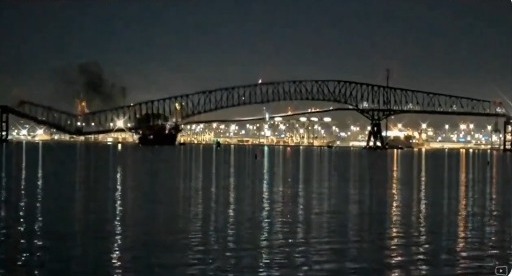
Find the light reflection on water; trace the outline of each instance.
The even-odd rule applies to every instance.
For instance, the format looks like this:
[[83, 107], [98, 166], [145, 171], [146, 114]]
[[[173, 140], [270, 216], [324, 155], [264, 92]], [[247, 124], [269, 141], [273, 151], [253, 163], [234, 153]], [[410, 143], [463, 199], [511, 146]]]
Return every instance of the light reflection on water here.
[[120, 258], [121, 254], [121, 250], [120, 250], [122, 243], [122, 221], [121, 223], [123, 209], [122, 202], [122, 171], [121, 166], [117, 165], [117, 170], [116, 179], [117, 177], [115, 196], [114, 194], [115, 200], [115, 214], [114, 227], [115, 231], [114, 242], [111, 257], [112, 255], [112, 263], [113, 267], [114, 275], [122, 275], [122, 262]]
[[270, 272], [268, 267], [270, 263], [269, 236], [270, 228], [269, 226], [271, 222], [270, 213], [270, 209], [269, 182], [269, 157], [268, 159], [269, 148], [264, 146], [263, 160], [264, 164], [263, 171], [263, 179], [262, 188], [263, 186], [262, 204], [263, 208], [261, 216], [262, 230], [259, 238], [261, 251], [261, 260], [259, 264], [259, 273], [266, 273]]
[[38, 147], [38, 158], [37, 179], [36, 202], [36, 221], [34, 224], [34, 238], [33, 242], [34, 254], [33, 258], [34, 264], [33, 263], [34, 270], [34, 274], [36, 275], [40, 274], [40, 268], [42, 261], [42, 253], [44, 242], [42, 236], [43, 219], [42, 214], [43, 185], [43, 167], [42, 169], [43, 161], [43, 155], [42, 151], [43, 147], [41, 142], [39, 142]]
[[27, 218], [26, 217], [26, 206], [27, 202], [26, 193], [25, 188], [26, 190], [26, 144], [24, 141], [22, 144], [22, 148], [21, 159], [22, 157], [21, 170], [20, 194], [19, 207], [18, 205], [19, 213], [18, 234], [20, 238], [19, 245], [20, 254], [18, 254], [18, 258], [17, 265], [21, 266], [25, 265], [26, 260], [28, 255], [27, 241], [26, 236], [26, 226], [27, 228], [26, 222]]
[[350, 275], [491, 275], [496, 264], [511, 264], [511, 184], [510, 157], [500, 152], [452, 150], [427, 151], [423, 150], [371, 152], [354, 149], [327, 149], [274, 147], [192, 146], [169, 148], [145, 148], [126, 146], [55, 144], [17, 143], [2, 146], [0, 221], [0, 274], [86, 275], [255, 274], [268, 275], [285, 274], [300, 275], [323, 274]]

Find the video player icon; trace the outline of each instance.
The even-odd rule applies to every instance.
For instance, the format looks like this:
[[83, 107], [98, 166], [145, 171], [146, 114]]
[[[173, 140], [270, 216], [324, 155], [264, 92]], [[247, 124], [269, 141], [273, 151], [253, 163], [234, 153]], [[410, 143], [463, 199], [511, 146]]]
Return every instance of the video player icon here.
[[[508, 267], [506, 266], [499, 266], [495, 267], [495, 274], [498, 275], [507, 276], [511, 276], [509, 275], [508, 274]], [[512, 275], [512, 272], [511, 273]]]

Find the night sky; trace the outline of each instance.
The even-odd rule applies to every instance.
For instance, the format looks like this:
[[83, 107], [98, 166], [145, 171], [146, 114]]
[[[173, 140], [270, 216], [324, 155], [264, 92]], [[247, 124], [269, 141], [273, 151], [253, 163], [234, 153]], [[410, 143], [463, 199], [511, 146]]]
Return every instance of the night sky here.
[[0, 103], [11, 103], [18, 99], [25, 98], [62, 107], [72, 107], [75, 95], [60, 88], [58, 73], [82, 62], [99, 62], [110, 81], [127, 87], [127, 100], [131, 102], [192, 92], [205, 89], [257, 82], [261, 78], [265, 81], [296, 79], [338, 79], [385, 84], [385, 68], [391, 68], [391, 85], [409, 88], [491, 99], [499, 97], [498, 89], [512, 99], [512, 5], [509, 0], [371, 1], [298, 1], [150, 1], [131, 2], [123, 1], [75, 1], [42, 1], [3, 2], [0, 7]]

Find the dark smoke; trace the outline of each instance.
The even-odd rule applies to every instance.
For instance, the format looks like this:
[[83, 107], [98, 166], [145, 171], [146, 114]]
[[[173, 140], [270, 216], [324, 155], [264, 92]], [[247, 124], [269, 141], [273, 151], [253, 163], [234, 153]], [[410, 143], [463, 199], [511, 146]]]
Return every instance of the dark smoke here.
[[61, 101], [70, 101], [74, 108], [78, 99], [86, 99], [89, 111], [101, 110], [110, 108], [125, 104], [126, 94], [126, 87], [118, 85], [108, 80], [104, 74], [103, 67], [97, 62], [84, 62], [74, 66], [64, 66], [57, 71], [59, 82], [56, 88], [59, 96], [62, 96]]

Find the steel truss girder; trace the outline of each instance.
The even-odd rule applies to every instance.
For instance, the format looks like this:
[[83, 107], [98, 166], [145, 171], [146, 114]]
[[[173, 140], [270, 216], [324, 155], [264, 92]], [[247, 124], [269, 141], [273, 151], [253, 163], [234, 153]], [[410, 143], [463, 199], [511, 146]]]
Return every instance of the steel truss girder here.
[[255, 84], [229, 87], [158, 99], [101, 111], [92, 112], [80, 117], [71, 113], [57, 110], [51, 107], [28, 102], [23, 102], [15, 108], [17, 112], [36, 119], [41, 123], [51, 126], [65, 132], [81, 135], [97, 133], [106, 133], [117, 129], [116, 120], [122, 120], [126, 123], [132, 124], [144, 114], [161, 115], [161, 120], [186, 120], [198, 115], [224, 109], [248, 105], [263, 104], [286, 101], [321, 101], [348, 105], [371, 121], [379, 121], [393, 115], [404, 113], [417, 113], [486, 116], [504, 116], [506, 113], [497, 113], [490, 101], [458, 96], [364, 83], [338, 80], [296, 80]]

